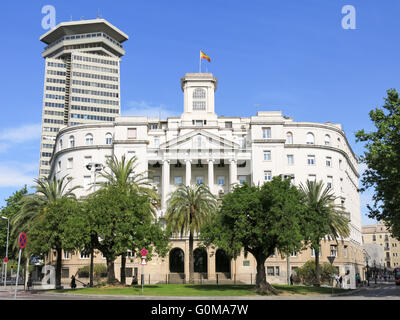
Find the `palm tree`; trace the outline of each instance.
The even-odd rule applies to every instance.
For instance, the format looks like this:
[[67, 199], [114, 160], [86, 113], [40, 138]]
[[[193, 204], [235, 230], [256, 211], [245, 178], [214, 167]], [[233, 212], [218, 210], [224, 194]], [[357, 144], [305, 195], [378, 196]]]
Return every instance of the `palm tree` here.
[[322, 181], [316, 182], [307, 180], [306, 185], [300, 184], [300, 189], [304, 196], [306, 205], [312, 221], [313, 222], [308, 225], [310, 234], [311, 245], [315, 252], [316, 276], [316, 286], [320, 286], [319, 269], [319, 264], [320, 242], [325, 236], [329, 236], [335, 240], [338, 243], [337, 239], [340, 237], [345, 238], [350, 235], [349, 218], [348, 219], [349, 214], [345, 212], [343, 206], [335, 204], [335, 200], [338, 199], [333, 193], [331, 188], [328, 185], [325, 189]]
[[[107, 167], [109, 170], [101, 173], [101, 176], [106, 180], [101, 184], [105, 187], [111, 185], [121, 187], [121, 189], [128, 193], [132, 190], [136, 191], [139, 194], [147, 196], [151, 204], [151, 211], [155, 219], [156, 215], [158, 206], [159, 208], [160, 197], [156, 190], [152, 188], [150, 180], [147, 178], [148, 174], [148, 170], [140, 173], [134, 172], [138, 165], [138, 158], [135, 156], [128, 160], [126, 158], [124, 154], [119, 161], [115, 155], [107, 161]], [[126, 253], [121, 254], [121, 283], [125, 284], [126, 280], [125, 273]]]
[[194, 267], [193, 250], [194, 236], [195, 232], [199, 232], [201, 227], [211, 216], [217, 209], [217, 201], [214, 195], [210, 191], [208, 187], [203, 184], [187, 186], [180, 184], [176, 190], [171, 195], [167, 202], [167, 209], [166, 218], [167, 224], [173, 232], [180, 232], [181, 237], [185, 234], [189, 233], [189, 282], [194, 284]]
[[[11, 222], [12, 226], [11, 232], [17, 239], [18, 234], [23, 230], [28, 233], [33, 224], [39, 219], [44, 218], [48, 206], [51, 204], [66, 198], [77, 199], [73, 191], [81, 187], [79, 186], [75, 186], [67, 190], [68, 184], [72, 181], [66, 177], [69, 175], [66, 175], [58, 180], [54, 176], [53, 178], [47, 177], [40, 179], [33, 179], [36, 184], [33, 188], [36, 189], [34, 193], [25, 195], [20, 201], [21, 205], [20, 211], [13, 217]], [[57, 254], [56, 269], [56, 285], [58, 288], [61, 284], [61, 267], [62, 259], [61, 261], [62, 247], [56, 247]], [[17, 242], [13, 245], [17, 247]]]

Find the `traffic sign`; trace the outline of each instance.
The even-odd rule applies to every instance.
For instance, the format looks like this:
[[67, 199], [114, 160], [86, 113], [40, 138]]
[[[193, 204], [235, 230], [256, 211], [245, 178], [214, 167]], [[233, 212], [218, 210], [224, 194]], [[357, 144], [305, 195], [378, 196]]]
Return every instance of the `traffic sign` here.
[[334, 264], [333, 263], [335, 259], [335, 256], [328, 256], [328, 261], [329, 259], [330, 264]]
[[148, 253], [148, 251], [144, 248], [140, 251], [141, 255], [145, 257]]
[[4, 257], [3, 261], [5, 262], [3, 263], [8, 263], [8, 257]]
[[141, 265], [146, 265], [147, 264], [146, 259], [145, 257], [142, 257], [142, 260]]
[[22, 249], [24, 249], [27, 243], [27, 237], [25, 233], [21, 233], [19, 237], [19, 242], [18, 240], [19, 246]]

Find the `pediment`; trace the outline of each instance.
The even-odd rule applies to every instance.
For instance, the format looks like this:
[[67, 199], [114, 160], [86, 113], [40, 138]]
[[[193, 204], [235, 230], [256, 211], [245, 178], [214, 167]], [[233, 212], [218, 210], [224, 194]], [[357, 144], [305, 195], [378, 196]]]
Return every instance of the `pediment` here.
[[203, 130], [195, 130], [179, 137], [170, 140], [160, 145], [160, 149], [180, 150], [189, 149], [213, 149], [219, 150], [223, 149], [228, 150], [239, 149], [239, 144], [225, 138]]

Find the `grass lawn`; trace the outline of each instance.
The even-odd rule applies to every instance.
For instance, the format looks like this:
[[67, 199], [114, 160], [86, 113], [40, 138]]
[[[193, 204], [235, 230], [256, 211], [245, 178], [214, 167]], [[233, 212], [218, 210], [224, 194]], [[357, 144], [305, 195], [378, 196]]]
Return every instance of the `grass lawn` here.
[[[254, 296], [258, 295], [254, 289], [254, 285], [200, 285], [178, 284], [159, 284], [155, 285], [144, 285], [144, 295], [153, 296]], [[51, 292], [64, 293], [94, 294], [113, 295], [142, 295], [141, 285], [131, 287], [111, 286], [88, 288], [84, 288], [72, 290], [68, 289], [58, 290], [51, 290]], [[303, 295], [308, 294], [331, 294], [332, 290], [331, 288], [319, 287], [295, 286], [283, 285], [274, 285], [275, 289], [279, 290], [279, 294], [283, 296], [295, 294], [299, 294]], [[343, 292], [347, 290], [334, 288], [334, 293]]]

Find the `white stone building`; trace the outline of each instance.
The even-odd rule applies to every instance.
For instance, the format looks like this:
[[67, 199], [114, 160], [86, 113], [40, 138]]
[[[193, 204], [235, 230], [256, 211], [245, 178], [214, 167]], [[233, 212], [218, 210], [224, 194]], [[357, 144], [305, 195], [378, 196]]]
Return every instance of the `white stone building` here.
[[[85, 124], [61, 128], [57, 136], [55, 151], [51, 159], [51, 176], [61, 177], [68, 174], [73, 179], [71, 185], [85, 186], [76, 192], [78, 196], [84, 196], [93, 191], [94, 170], [90, 171], [85, 167], [89, 163], [105, 163], [107, 158], [114, 155], [119, 158], [123, 155], [131, 156], [136, 155], [139, 161], [137, 172], [151, 171], [150, 177], [161, 195], [162, 206], [158, 217], [164, 218], [167, 196], [180, 183], [191, 184], [203, 182], [208, 185], [213, 193], [221, 195], [230, 191], [234, 183], [243, 183], [261, 184], [277, 175], [291, 176], [296, 185], [307, 180], [322, 180], [332, 188], [339, 201], [350, 214], [351, 236], [342, 241], [339, 249], [336, 243], [327, 239], [323, 245], [321, 261], [327, 261], [326, 257], [334, 252], [341, 274], [351, 269], [353, 275], [363, 265], [362, 251], [360, 201], [358, 191], [358, 170], [357, 159], [350, 146], [340, 124], [303, 122], [296, 122], [291, 118], [283, 116], [280, 111], [263, 111], [249, 118], [239, 117], [220, 117], [215, 113], [214, 94], [217, 88], [217, 80], [211, 73], [188, 73], [180, 80], [184, 98], [184, 111], [181, 116], [164, 119], [141, 117], [117, 117], [113, 123]], [[255, 274], [255, 261], [242, 255], [238, 260], [229, 262], [229, 278], [241, 279], [249, 283], [249, 273]], [[269, 274], [277, 282], [286, 282], [286, 262], [277, 256], [267, 260], [266, 266], [271, 265]], [[217, 253], [210, 251], [207, 260], [207, 279], [213, 279], [220, 272], [224, 272], [215, 260]], [[174, 246], [183, 250], [183, 273], [188, 270], [187, 239], [173, 239]], [[160, 274], [176, 273], [161, 259], [153, 271]], [[301, 265], [313, 255], [309, 252], [301, 258], [302, 253], [291, 258], [292, 268]]]

